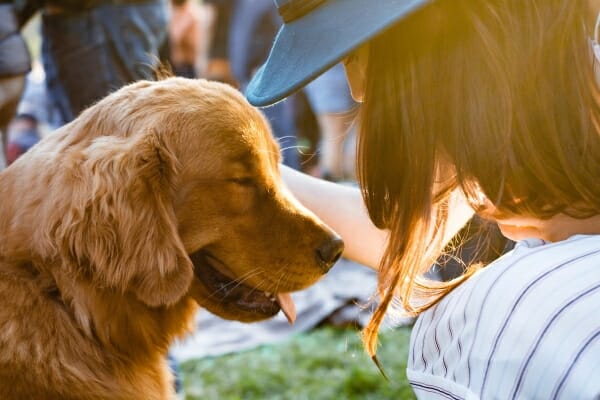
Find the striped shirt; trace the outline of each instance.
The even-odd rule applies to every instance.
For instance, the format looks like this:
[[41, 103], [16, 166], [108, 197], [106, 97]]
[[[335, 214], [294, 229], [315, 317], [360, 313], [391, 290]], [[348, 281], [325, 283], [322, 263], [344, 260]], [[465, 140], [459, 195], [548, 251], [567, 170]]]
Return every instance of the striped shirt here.
[[600, 399], [600, 235], [576, 235], [563, 242], [549, 243], [536, 239], [520, 241], [513, 250], [480, 271], [419, 317], [413, 329], [407, 371], [408, 378], [417, 396], [424, 399]]

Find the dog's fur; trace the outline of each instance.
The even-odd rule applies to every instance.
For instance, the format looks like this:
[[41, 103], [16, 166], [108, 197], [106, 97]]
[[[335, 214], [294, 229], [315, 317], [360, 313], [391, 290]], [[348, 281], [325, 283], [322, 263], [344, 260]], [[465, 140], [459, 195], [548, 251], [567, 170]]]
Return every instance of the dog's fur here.
[[279, 310], [239, 307], [235, 300], [218, 293], [198, 276], [208, 265], [249, 288], [250, 301], [254, 291], [288, 292], [302, 289], [318, 280], [335, 259], [324, 261], [315, 256], [315, 249], [337, 239], [332, 232], [291, 197], [282, 185], [278, 170], [279, 150], [262, 115], [229, 86], [205, 81], [172, 78], [157, 82], [140, 82], [124, 87], [83, 112], [79, 118], [47, 137], [0, 175], [0, 399], [165, 399], [173, 396], [172, 379], [164, 358], [170, 343], [190, 331], [198, 304], [225, 318], [249, 322], [270, 317]]

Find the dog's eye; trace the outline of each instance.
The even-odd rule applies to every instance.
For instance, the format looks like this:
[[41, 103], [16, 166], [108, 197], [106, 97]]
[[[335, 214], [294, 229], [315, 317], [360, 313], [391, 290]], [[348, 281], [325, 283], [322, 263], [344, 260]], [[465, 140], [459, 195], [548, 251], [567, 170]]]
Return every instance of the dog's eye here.
[[252, 178], [248, 177], [243, 177], [245, 178], [234, 178], [230, 179], [230, 181], [243, 186], [251, 186], [254, 184], [254, 180]]

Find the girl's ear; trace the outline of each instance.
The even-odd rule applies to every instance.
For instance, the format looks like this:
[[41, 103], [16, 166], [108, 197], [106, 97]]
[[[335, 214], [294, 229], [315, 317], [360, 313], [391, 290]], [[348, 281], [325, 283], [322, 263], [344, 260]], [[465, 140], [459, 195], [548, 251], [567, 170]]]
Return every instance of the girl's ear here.
[[600, 46], [596, 39], [592, 39], [594, 40], [590, 40], [592, 56], [592, 61], [593, 71], [595, 79], [596, 84], [600, 87]]
[[366, 82], [369, 51], [369, 46], [367, 42], [348, 55], [344, 61], [344, 65], [348, 82], [353, 99], [358, 102], [363, 102], [364, 95], [366, 88]]
[[84, 159], [71, 174], [78, 177], [70, 199], [70, 206], [54, 233], [61, 257], [82, 274], [89, 277], [99, 286], [133, 294], [140, 300], [150, 306], [172, 305], [186, 294], [193, 278], [193, 267], [178, 234], [176, 218], [172, 203], [174, 188], [173, 182], [177, 172], [177, 160], [164, 144], [158, 134], [150, 132], [133, 138], [120, 138], [112, 136], [100, 136], [86, 150]]

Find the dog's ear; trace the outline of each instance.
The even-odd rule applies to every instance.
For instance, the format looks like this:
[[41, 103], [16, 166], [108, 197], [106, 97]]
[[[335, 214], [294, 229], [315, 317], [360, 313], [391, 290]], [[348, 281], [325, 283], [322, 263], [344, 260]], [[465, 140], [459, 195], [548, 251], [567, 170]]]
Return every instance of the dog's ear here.
[[100, 136], [85, 150], [83, 158], [71, 173], [75, 181], [70, 206], [55, 233], [60, 253], [98, 285], [106, 288], [135, 294], [139, 300], [150, 306], [170, 305], [177, 301], [186, 293], [193, 278], [193, 266], [178, 235], [176, 218], [173, 206], [174, 179], [177, 173], [177, 160], [156, 132], [150, 132], [133, 138], [120, 138], [112, 136]]

